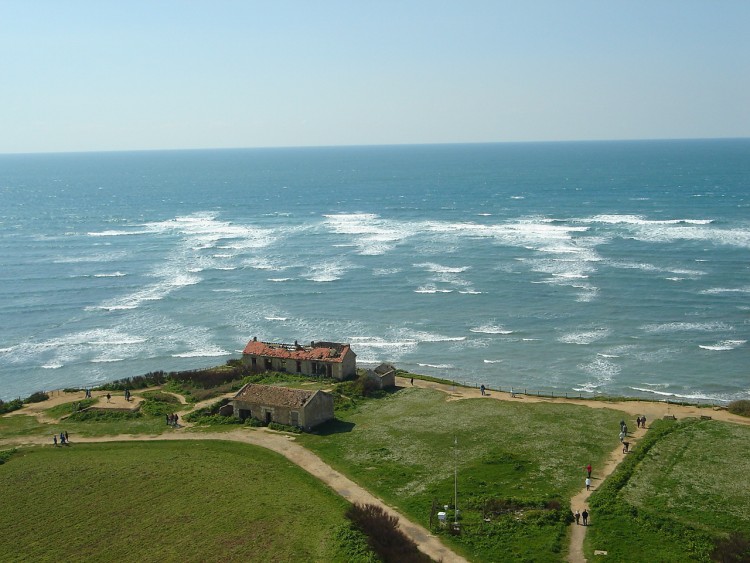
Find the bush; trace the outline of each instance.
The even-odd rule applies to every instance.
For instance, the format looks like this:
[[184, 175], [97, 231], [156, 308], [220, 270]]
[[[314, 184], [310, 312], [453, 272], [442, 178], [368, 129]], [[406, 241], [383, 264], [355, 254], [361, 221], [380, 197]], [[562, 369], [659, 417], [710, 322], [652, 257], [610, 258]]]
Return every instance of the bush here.
[[7, 402], [0, 401], [0, 414], [3, 414], [15, 411], [20, 409], [24, 406], [23, 402], [19, 399], [15, 399]]
[[[197, 422], [199, 418], [218, 415], [220, 408], [231, 402], [227, 397], [216, 402], [209, 406], [198, 409], [185, 415], [184, 420], [191, 422]], [[233, 417], [225, 416], [224, 418], [235, 418]]]
[[45, 401], [49, 399], [49, 395], [47, 393], [40, 391], [34, 393], [25, 399], [23, 403], [34, 403], [41, 402]]
[[432, 562], [429, 557], [417, 549], [416, 543], [405, 535], [398, 527], [398, 518], [387, 514], [383, 508], [370, 504], [354, 504], [346, 511], [346, 517], [362, 532], [368, 537], [368, 542], [373, 551], [386, 562], [390, 561], [408, 563]]
[[287, 432], [296, 433], [298, 434], [302, 432], [302, 429], [298, 428], [299, 427], [287, 425], [274, 422], [268, 423], [268, 428], [273, 430]]
[[750, 561], [750, 540], [738, 532], [733, 532], [726, 538], [718, 541], [711, 555], [711, 560], [723, 563], [741, 563]]
[[17, 449], [13, 448], [14, 449], [0, 451], [0, 465], [1, 465], [8, 461], [13, 454], [16, 453]]
[[729, 403], [728, 407], [728, 411], [734, 414], [747, 417], [750, 417], [750, 400], [737, 400]]

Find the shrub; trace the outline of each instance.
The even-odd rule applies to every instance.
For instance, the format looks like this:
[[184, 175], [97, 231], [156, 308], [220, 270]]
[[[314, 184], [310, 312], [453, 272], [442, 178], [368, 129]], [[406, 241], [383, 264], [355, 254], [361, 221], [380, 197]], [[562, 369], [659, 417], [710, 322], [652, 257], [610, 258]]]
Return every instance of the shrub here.
[[750, 561], [750, 540], [738, 532], [732, 532], [728, 537], [718, 541], [711, 555], [711, 560], [723, 563], [741, 563]]
[[737, 400], [729, 403], [728, 407], [728, 411], [734, 414], [742, 416], [750, 417], [750, 400]]
[[375, 553], [385, 561], [396, 561], [406, 563], [415, 563], [430, 562], [431, 560], [428, 556], [418, 550], [415, 542], [406, 536], [398, 527], [398, 518], [387, 514], [383, 508], [370, 504], [354, 504], [346, 511], [346, 517], [362, 532], [368, 537], [368, 543]]
[[15, 399], [7, 402], [0, 401], [0, 414], [3, 414], [15, 411], [20, 409], [24, 406], [23, 402], [19, 399]]
[[0, 465], [1, 465], [8, 461], [13, 454], [16, 453], [17, 449], [15, 448], [11, 448], [13, 449], [0, 451]]
[[287, 425], [274, 422], [268, 423], [268, 428], [278, 431], [289, 432], [298, 434], [302, 432], [302, 429], [298, 428], [299, 427]]
[[[216, 402], [209, 406], [198, 409], [185, 415], [184, 419], [189, 422], [197, 422], [199, 418], [218, 415], [220, 408], [229, 403], [229, 399], [225, 398]], [[225, 418], [234, 418], [232, 417], [222, 417]]]
[[34, 393], [25, 399], [24, 398], [24, 403], [35, 403], [45, 401], [49, 399], [49, 395], [43, 391], [39, 391]]

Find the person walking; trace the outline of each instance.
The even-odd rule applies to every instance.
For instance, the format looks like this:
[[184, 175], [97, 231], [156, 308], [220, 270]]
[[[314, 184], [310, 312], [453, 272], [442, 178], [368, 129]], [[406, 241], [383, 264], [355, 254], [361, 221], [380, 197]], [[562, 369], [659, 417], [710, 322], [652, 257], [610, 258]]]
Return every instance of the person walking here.
[[53, 434], [53, 438], [54, 446], [57, 446], [58, 444], [57, 439], [57, 435], [55, 434]]
[[645, 429], [646, 427], [646, 419], [645, 415], [641, 417], [641, 427]]
[[587, 477], [585, 481], [586, 489], [588, 491], [590, 490], [591, 482], [591, 478], [589, 477]]
[[583, 525], [586, 526], [587, 526], [588, 522], [588, 518], [589, 514], [586, 508], [585, 507], [581, 515], [583, 520]]
[[111, 394], [108, 392], [106, 395], [107, 403], [109, 403], [111, 398]]
[[587, 477], [590, 478], [592, 473], [592, 467], [590, 463], [586, 466], [587, 473]]
[[576, 510], [574, 515], [575, 519], [576, 525], [579, 525], [580, 523], [580, 519], [581, 515], [579, 511], [580, 510]]
[[485, 387], [483, 383], [480, 387], [481, 395], [484, 396], [485, 394]]

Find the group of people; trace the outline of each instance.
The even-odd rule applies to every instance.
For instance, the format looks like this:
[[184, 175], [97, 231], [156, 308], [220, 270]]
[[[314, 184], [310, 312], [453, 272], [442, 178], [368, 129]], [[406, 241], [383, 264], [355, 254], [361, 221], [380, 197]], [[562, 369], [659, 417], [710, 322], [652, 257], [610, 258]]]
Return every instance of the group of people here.
[[[61, 431], [59, 435], [60, 445], [68, 445], [69, 443], [69, 439], [68, 432], [66, 431]], [[54, 446], [58, 446], [58, 436], [57, 434], [53, 434], [53, 440]]]
[[646, 429], [646, 417], [644, 416], [640, 416], [636, 419], [637, 425], [637, 427]]
[[581, 518], [583, 521], [583, 525], [586, 526], [588, 525], [588, 520], [589, 514], [588, 509], [584, 508], [583, 512], [579, 512], [577, 509], [574, 514], [575, 519], [577, 526], [578, 524], [579, 526]]
[[168, 414], [166, 415], [166, 419], [167, 425], [177, 427], [179, 418], [177, 414], [175, 413], [171, 413], [173, 414]]

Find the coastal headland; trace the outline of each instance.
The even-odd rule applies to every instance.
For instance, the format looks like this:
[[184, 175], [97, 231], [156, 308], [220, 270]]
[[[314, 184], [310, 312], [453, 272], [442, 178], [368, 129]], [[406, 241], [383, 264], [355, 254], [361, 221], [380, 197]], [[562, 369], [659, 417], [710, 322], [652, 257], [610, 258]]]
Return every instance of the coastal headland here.
[[[547, 441], [533, 421], [520, 423], [517, 429], [508, 420], [518, 419], [520, 411], [554, 409], [552, 416], [576, 417], [585, 423], [580, 435], [572, 441], [588, 441], [586, 434], [593, 434], [593, 441], [604, 442], [579, 464], [579, 468], [568, 468], [577, 475], [583, 475], [583, 463], [594, 461], [595, 484], [589, 491], [583, 485], [583, 479], [559, 484], [566, 491], [570, 512], [588, 507], [590, 499], [622, 462], [630, 457], [616, 440], [602, 438], [611, 431], [597, 428], [608, 420], [625, 419], [630, 423], [635, 417], [647, 417], [649, 429], [632, 426], [628, 436], [631, 452], [638, 452], [638, 445], [647, 435], [652, 424], [697, 420], [706, 423], [729, 423], [744, 428], [750, 427], [750, 420], [731, 413], [722, 407], [659, 403], [631, 400], [596, 400], [542, 397], [486, 389], [483, 395], [480, 389], [403, 375], [397, 379], [397, 391], [380, 400], [364, 403], [337, 416], [340, 423], [352, 425], [354, 431], [335, 428], [317, 435], [297, 436], [262, 428], [228, 427], [206, 427], [184, 419], [191, 413], [234, 395], [232, 390], [196, 403], [177, 391], [152, 388], [134, 391], [129, 402], [118, 392], [95, 391], [92, 397], [101, 411], [128, 412], [148, 403], [149, 393], [158, 392], [174, 397], [174, 408], [180, 411], [180, 428], [132, 428], [125, 424], [87, 434], [84, 423], [65, 423], [65, 418], [56, 415], [66, 406], [86, 399], [84, 392], [53, 391], [46, 400], [29, 404], [0, 418], [0, 447], [16, 447], [21, 452], [51, 445], [50, 435], [65, 426], [73, 428], [71, 444], [189, 440], [228, 441], [255, 445], [277, 452], [318, 479], [349, 502], [378, 505], [399, 519], [400, 529], [415, 542], [420, 550], [434, 560], [452, 561], [473, 560], [492, 560], [491, 552], [466, 543], [473, 526], [469, 506], [461, 516], [464, 529], [464, 537], [451, 536], [413, 508], [409, 496], [397, 491], [390, 495], [383, 493], [382, 485], [371, 486], [366, 461], [358, 471], [352, 461], [329, 447], [339, 440], [343, 448], [355, 448], [344, 440], [357, 439], [366, 447], [379, 429], [373, 428], [370, 416], [380, 409], [378, 416], [386, 419], [401, 410], [405, 437], [418, 430], [408, 411], [427, 406], [424, 423], [433, 425], [429, 408], [445, 409], [447, 418], [458, 412], [465, 416], [479, 408], [501, 415], [495, 408], [480, 405], [504, 405], [515, 413], [504, 422], [507, 434], [517, 435], [527, 423], [525, 442]], [[581, 526], [566, 520], [558, 540], [565, 552], [548, 560], [586, 561], [587, 532], [596, 528], [599, 516], [592, 508], [592, 526]], [[477, 423], [468, 434], [460, 424], [448, 425], [438, 432], [460, 435], [461, 448], [467, 458], [472, 458], [475, 447], [483, 450], [485, 459], [496, 455], [488, 451], [484, 441], [497, 438], [493, 424], [485, 423], [485, 430]], [[478, 470], [474, 463], [461, 468], [461, 495], [471, 498], [471, 487], [479, 486], [471, 474]], [[514, 464], [528, 464], [534, 455], [524, 451], [527, 445], [517, 441]], [[505, 485], [508, 493], [522, 499], [525, 494], [512, 479]], [[424, 480], [428, 488], [432, 486], [425, 476], [403, 474], [400, 479], [412, 484]], [[3, 424], [3, 419], [24, 420], [28, 430]], [[452, 483], [450, 477], [434, 484], [434, 491], [440, 491]], [[565, 453], [549, 452], [563, 464], [572, 463]], [[528, 506], [516, 509], [522, 520], [534, 510]], [[487, 512], [487, 529], [502, 517]], [[568, 434], [572, 427], [561, 418], [559, 431]], [[382, 457], [398, 456], [394, 445]], [[390, 431], [395, 427], [385, 419], [382, 427]], [[533, 479], [521, 470], [517, 479]], [[569, 449], [567, 437], [558, 441]], [[472, 406], [452, 410], [459, 404]], [[539, 488], [530, 481], [525, 487]], [[478, 439], [472, 443], [472, 432]], [[746, 521], [739, 530], [747, 529]]]

